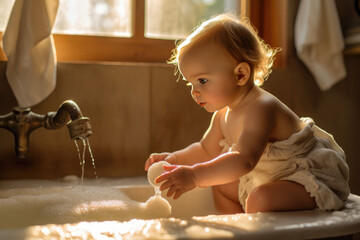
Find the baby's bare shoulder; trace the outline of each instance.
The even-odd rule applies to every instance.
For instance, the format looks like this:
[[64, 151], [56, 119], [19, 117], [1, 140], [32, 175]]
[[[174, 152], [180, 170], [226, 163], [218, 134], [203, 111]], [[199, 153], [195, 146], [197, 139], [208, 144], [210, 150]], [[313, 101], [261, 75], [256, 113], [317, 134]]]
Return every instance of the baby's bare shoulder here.
[[246, 109], [248, 112], [249, 113], [258, 113], [259, 111], [262, 112], [273, 112], [283, 104], [277, 99], [277, 98], [270, 94], [266, 92], [262, 94], [260, 94], [255, 98], [253, 100]]

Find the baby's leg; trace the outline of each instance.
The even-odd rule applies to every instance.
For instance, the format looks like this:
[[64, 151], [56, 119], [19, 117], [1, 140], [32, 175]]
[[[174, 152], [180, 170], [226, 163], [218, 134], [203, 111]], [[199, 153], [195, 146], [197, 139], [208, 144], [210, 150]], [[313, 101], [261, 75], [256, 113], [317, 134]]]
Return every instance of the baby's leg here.
[[239, 181], [238, 180], [231, 183], [220, 185], [214, 186], [212, 187], [215, 206], [218, 212], [222, 214], [227, 214], [242, 213], [244, 212], [240, 203], [239, 204], [238, 195], [238, 185]]
[[316, 205], [315, 199], [308, 193], [303, 185], [294, 182], [288, 181], [278, 181], [261, 185], [252, 191], [249, 195], [246, 202], [246, 212], [249, 213], [261, 212], [282, 211], [303, 210], [307, 210], [314, 209]]

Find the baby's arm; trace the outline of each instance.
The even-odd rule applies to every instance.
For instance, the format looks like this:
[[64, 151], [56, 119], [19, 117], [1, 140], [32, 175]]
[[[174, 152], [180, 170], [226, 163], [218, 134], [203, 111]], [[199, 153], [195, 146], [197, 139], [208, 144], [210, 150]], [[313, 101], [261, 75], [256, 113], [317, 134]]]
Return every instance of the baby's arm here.
[[276, 108], [273, 100], [263, 100], [252, 104], [244, 114], [242, 131], [235, 146], [233, 147], [231, 152], [226, 153], [212, 160], [205, 163], [201, 163], [193, 166], [193, 169], [196, 180], [196, 185], [204, 187], [228, 183], [236, 180], [240, 177], [250, 172], [255, 167], [263, 152], [268, 142], [276, 121]]
[[161, 187], [162, 191], [169, 188], [168, 197], [174, 194], [174, 198], [178, 198], [183, 193], [190, 190], [195, 187], [204, 187], [224, 184], [235, 181], [240, 177], [250, 172], [255, 167], [263, 152], [269, 139], [270, 135], [275, 123], [275, 111], [272, 102], [260, 102], [251, 107], [244, 116], [243, 125], [243, 129], [238, 141], [232, 151], [221, 155], [209, 161], [196, 164], [191, 167], [171, 166], [164, 169], [169, 170], [156, 179], [157, 183], [165, 181]]
[[147, 171], [150, 166], [154, 163], [160, 161], [166, 161], [173, 165], [193, 165], [196, 163], [202, 162], [210, 160], [210, 159], [207, 153], [200, 142], [196, 142], [181, 150], [170, 153], [167, 152], [163, 153], [154, 153], [150, 155], [145, 164], [145, 170]]
[[166, 161], [174, 165], [187, 165], [191, 166], [197, 163], [205, 162], [219, 155], [221, 151], [221, 148], [218, 143], [223, 137], [220, 127], [220, 113], [216, 111], [213, 115], [210, 125], [200, 142], [196, 142], [181, 150], [171, 153], [151, 154], [147, 160], [145, 164], [145, 171], [155, 162], [162, 161]]

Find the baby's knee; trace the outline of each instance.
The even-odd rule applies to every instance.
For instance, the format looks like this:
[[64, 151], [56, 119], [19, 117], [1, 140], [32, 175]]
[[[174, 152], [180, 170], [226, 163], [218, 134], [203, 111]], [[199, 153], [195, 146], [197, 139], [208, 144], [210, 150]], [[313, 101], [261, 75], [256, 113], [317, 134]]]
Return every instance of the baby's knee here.
[[260, 187], [255, 188], [248, 196], [246, 200], [246, 213], [267, 212], [272, 211], [272, 201], [271, 196], [272, 194], [268, 188], [263, 186], [258, 186]]

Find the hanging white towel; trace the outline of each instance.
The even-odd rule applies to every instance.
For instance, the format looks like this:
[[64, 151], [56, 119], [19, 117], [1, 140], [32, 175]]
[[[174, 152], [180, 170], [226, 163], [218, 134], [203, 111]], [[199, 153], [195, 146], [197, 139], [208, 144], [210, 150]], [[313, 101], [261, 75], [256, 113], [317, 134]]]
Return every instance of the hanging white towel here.
[[346, 70], [344, 64], [343, 56], [344, 42], [336, 6], [334, 0], [301, 0], [298, 10], [295, 25], [295, 45], [299, 58], [304, 62], [315, 78], [315, 79], [321, 90], [325, 91], [331, 88], [335, 84], [346, 77]]
[[29, 107], [39, 103], [43, 100], [54, 90], [56, 83], [56, 57], [55, 50], [51, 33], [53, 24], [55, 19], [59, 2], [58, 0], [16, 0], [13, 7], [3, 38], [3, 47], [8, 60], [6, 71], [6, 76], [20, 107]]

